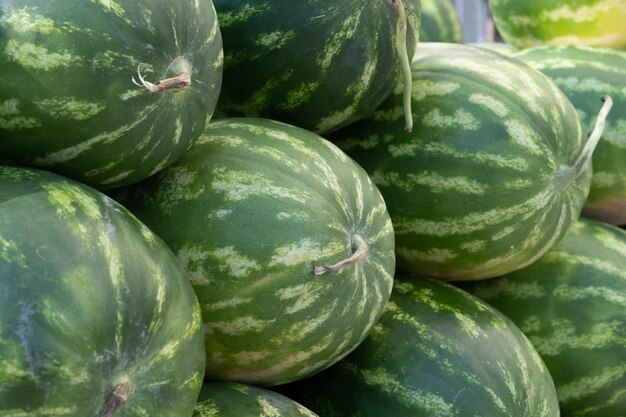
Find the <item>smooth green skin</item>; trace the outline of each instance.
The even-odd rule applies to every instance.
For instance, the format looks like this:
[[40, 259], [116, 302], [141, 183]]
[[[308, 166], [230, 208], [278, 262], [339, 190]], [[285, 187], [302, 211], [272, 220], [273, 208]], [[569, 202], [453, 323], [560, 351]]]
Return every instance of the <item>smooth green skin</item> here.
[[66, 416], [71, 417], [102, 416], [118, 384], [127, 383], [132, 388], [127, 403], [110, 416], [118, 417], [163, 416], [191, 416], [201, 386], [205, 362], [199, 305], [192, 288], [172, 252], [138, 220], [113, 200], [88, 187], [55, 174], [33, 169], [0, 167], [0, 388], [0, 416]]
[[593, 155], [594, 172], [589, 196], [583, 209], [583, 215], [616, 225], [626, 224], [626, 87], [626, 52], [618, 51], [605, 48], [572, 46], [543, 46], [520, 51], [513, 56], [541, 71], [552, 79], [570, 100], [579, 113], [583, 124], [589, 134], [593, 131], [597, 117], [599, 98], [603, 95], [609, 95], [613, 101], [613, 106], [607, 118], [603, 135]]
[[502, 42], [479, 42], [477, 43], [471, 43], [467, 45], [488, 49], [508, 56], [509, 56], [515, 52], [506, 44]]
[[[306, 0], [298, 1], [268, 0], [261, 3], [247, 0], [215, 0], [225, 49], [224, 81], [218, 104], [219, 110], [230, 116], [264, 117], [286, 122], [321, 134], [335, 130], [369, 114], [391, 93], [400, 75], [400, 62], [396, 49], [396, 16], [390, 0]], [[417, 41], [420, 23], [418, 0], [403, 0], [409, 21], [407, 45], [410, 60]], [[277, 38], [263, 46], [263, 37], [277, 32]]]
[[496, 417], [559, 417], [558, 403], [553, 382], [544, 364], [521, 331], [507, 318], [475, 297], [441, 281], [415, 277], [396, 276], [392, 296], [379, 323], [373, 332], [357, 349], [338, 364], [312, 378], [287, 386], [282, 392], [303, 404], [321, 416], [332, 417], [431, 417], [483, 416]]
[[257, 417], [261, 416], [276, 417], [317, 417], [317, 415], [285, 396], [269, 390], [249, 385], [234, 383], [208, 382], [203, 385], [193, 417]]
[[508, 0], [489, 0], [490, 8], [497, 27], [505, 42], [515, 49], [522, 49], [547, 44], [563, 44], [597, 46], [621, 49], [626, 49], [626, 0], [536, 0], [530, 1]]
[[[140, 181], [178, 159], [203, 131], [215, 107], [221, 82], [223, 55], [221, 38], [212, 1], [151, 0], [81, 1], [57, 0], [0, 0], [0, 150], [0, 154], [16, 162], [43, 167], [100, 188], [111, 188]], [[192, 65], [191, 86], [180, 92], [152, 92], [131, 82], [132, 76], [138, 81], [137, 69], [151, 83], [180, 74], [177, 68], [168, 68], [177, 57], [183, 57]], [[16, 55], [15, 50], [24, 51], [27, 44], [39, 49], [27, 54]], [[61, 104], [68, 100], [88, 105]]]
[[[338, 361], [362, 341], [380, 316], [390, 293], [395, 266], [393, 228], [382, 197], [365, 172], [335, 146], [310, 132], [271, 120], [237, 118], [214, 121], [193, 148], [175, 164], [153, 178], [119, 193], [117, 197], [171, 247], [183, 264], [200, 300], [206, 336], [207, 379], [244, 382], [264, 386], [275, 385], [306, 377]], [[339, 271], [316, 276], [313, 267], [333, 264], [349, 257], [355, 249], [355, 234], [360, 234], [370, 248], [362, 260]]]
[[420, 0], [421, 12], [420, 42], [440, 42], [463, 43], [463, 32], [460, 20], [451, 0]]
[[[558, 241], [579, 215], [589, 189], [591, 168], [587, 167], [577, 178], [565, 185], [557, 185], [555, 178], [563, 171], [563, 166], [572, 164], [581, 152], [586, 139], [576, 111], [554, 84], [543, 75], [518, 61], [492, 51], [460, 45], [439, 43], [425, 43], [418, 46], [412, 66], [414, 84], [412, 101], [414, 125], [412, 134], [402, 130], [402, 94], [399, 90], [369, 117], [328, 137], [368, 171], [383, 194], [393, 221], [396, 235], [396, 254], [398, 266], [405, 271], [452, 280], [469, 280], [493, 277], [518, 269], [534, 261]], [[527, 138], [539, 151], [534, 153], [512, 138], [506, 125], [514, 121], [529, 132]], [[507, 116], [496, 115], [493, 110], [471, 101], [475, 93], [497, 101]], [[477, 67], [478, 71], [468, 70], [468, 66]]]
[[626, 249], [626, 232], [616, 227], [595, 221], [581, 219], [558, 245], [533, 265], [503, 277], [477, 283], [466, 288], [504, 313], [522, 329], [537, 349], [554, 378], [563, 417], [621, 417], [626, 411], [626, 398], [623, 391], [626, 386], [626, 312], [625, 308], [626, 290], [626, 260], [624, 256]]

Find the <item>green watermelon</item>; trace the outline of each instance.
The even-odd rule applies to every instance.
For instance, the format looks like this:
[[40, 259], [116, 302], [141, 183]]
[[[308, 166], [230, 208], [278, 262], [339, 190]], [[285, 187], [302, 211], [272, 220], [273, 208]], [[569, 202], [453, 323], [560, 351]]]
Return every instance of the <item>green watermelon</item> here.
[[469, 43], [470, 46], [483, 48], [491, 50], [506, 55], [511, 55], [515, 52], [508, 45], [502, 42], [478, 42], [474, 43]]
[[55, 174], [33, 169], [0, 167], [0, 417], [172, 417], [191, 417], [202, 382], [205, 361], [200, 307], [192, 289], [173, 253], [144, 225], [113, 200], [86, 186]]
[[424, 278], [396, 277], [393, 293], [381, 319], [369, 337], [350, 355], [333, 367], [311, 378], [286, 387], [283, 391], [321, 416], [368, 417], [450, 417], [473, 416], [498, 417], [559, 417], [558, 403], [553, 382], [542, 360], [526, 338], [512, 322], [494, 309], [469, 294], [441, 281]]
[[528, 1], [510, 0], [489, 0], [490, 8], [498, 30], [506, 42], [516, 49], [520, 49], [547, 44], [562, 44], [600, 46], [622, 49], [626, 49], [626, 0], [532, 0]]
[[420, 42], [440, 42], [463, 43], [463, 33], [462, 26], [457, 13], [451, 0], [420, 0], [421, 11]]
[[594, 169], [590, 193], [583, 209], [583, 215], [617, 225], [626, 224], [626, 52], [604, 48], [577, 46], [544, 46], [521, 51], [513, 56], [548, 75], [558, 85], [576, 108], [587, 131], [592, 132], [596, 122], [596, 108], [597, 98], [604, 94], [610, 95], [614, 102], [614, 106], [606, 122], [603, 138], [593, 156], [593, 165]]
[[44, 167], [101, 188], [109, 188], [134, 183], [147, 177], [175, 161], [203, 131], [210, 119], [216, 103], [221, 81], [223, 57], [221, 38], [212, 1], [151, 0], [0, 0], [0, 155], [19, 163]]
[[305, 130], [266, 119], [235, 119], [212, 122], [195, 146], [175, 164], [147, 181], [119, 192], [119, 198], [174, 250], [195, 287], [203, 312], [207, 360], [206, 376], [210, 379], [236, 381], [268, 386], [283, 383], [308, 376], [336, 362], [359, 344], [377, 321], [390, 294], [395, 265], [393, 228], [382, 197], [365, 172], [334, 145]]
[[[588, 192], [591, 172], [588, 162], [600, 131], [589, 142], [575, 110], [557, 86], [540, 73], [518, 61], [492, 51], [461, 45], [425, 42], [418, 47], [412, 64], [413, 78], [413, 100], [415, 130], [406, 134], [398, 124], [402, 116], [402, 97], [400, 93], [393, 96], [368, 118], [329, 136], [368, 172], [383, 194], [394, 224], [398, 267], [412, 272], [452, 280], [480, 279], [497, 276], [530, 264], [554, 245], [578, 217]], [[599, 110], [602, 103], [599, 98], [595, 101]]]
[[583, 219], [577, 223], [559, 244], [533, 265], [500, 278], [478, 283], [468, 288], [475, 294], [500, 310], [515, 322], [529, 338], [544, 360], [554, 379], [563, 417], [620, 417], [626, 414], [626, 231], [595, 221]]
[[419, 0], [387, 0], [368, 2], [361, 0], [333, 0], [301, 1], [268, 0], [262, 2], [247, 0], [214, 0], [218, 15], [225, 47], [224, 80], [218, 106], [224, 113], [233, 116], [265, 117], [283, 121], [320, 133], [332, 131], [370, 114], [391, 93], [401, 72], [401, 56], [410, 59], [418, 38], [419, 22]]
[[249, 385], [235, 383], [214, 382], [203, 385], [193, 417], [313, 417], [318, 416], [298, 403], [278, 393], [265, 389]]

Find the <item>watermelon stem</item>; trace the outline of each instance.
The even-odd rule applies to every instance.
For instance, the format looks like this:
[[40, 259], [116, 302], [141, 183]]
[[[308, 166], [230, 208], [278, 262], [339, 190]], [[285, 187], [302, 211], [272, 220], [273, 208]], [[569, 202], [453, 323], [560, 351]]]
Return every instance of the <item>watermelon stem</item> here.
[[168, 66], [168, 72], [173, 68], [179, 69], [179, 74], [173, 77], [163, 79], [155, 83], [151, 83], [144, 78], [141, 73], [141, 64], [138, 65], [137, 74], [140, 82], [135, 80], [134, 76], [130, 78], [134, 84], [141, 87], [142, 86], [152, 92], [179, 91], [187, 88], [191, 83], [191, 70], [189, 62], [182, 57], [178, 57]]
[[107, 404], [105, 409], [101, 415], [101, 417], [112, 417], [117, 411], [119, 409], [126, 404], [129, 398], [131, 391], [131, 387], [128, 382], [124, 382], [117, 385], [112, 395]]
[[405, 119], [405, 132], [411, 132], [413, 127], [413, 122], [411, 104], [412, 82], [412, 77], [409, 56], [407, 49], [407, 28], [408, 26], [407, 17], [402, 0], [390, 0], [397, 17], [396, 35], [395, 39], [397, 52], [399, 56], [402, 70], [404, 85], [403, 99]]
[[601, 99], [604, 103], [598, 115], [594, 129], [580, 154], [572, 166], [569, 166], [562, 169], [555, 174], [555, 181], [557, 185], [564, 186], [568, 185], [574, 180], [588, 167], [595, 149], [603, 133], [607, 116], [611, 109], [613, 104], [613, 100], [610, 96], [606, 95], [601, 97]]
[[315, 275], [318, 276], [328, 272], [337, 272], [346, 267], [350, 265], [354, 264], [358, 262], [364, 258], [369, 249], [367, 244], [360, 234], [353, 234], [353, 245], [355, 246], [353, 249], [353, 253], [350, 257], [330, 266], [324, 265], [315, 267], [314, 270]]

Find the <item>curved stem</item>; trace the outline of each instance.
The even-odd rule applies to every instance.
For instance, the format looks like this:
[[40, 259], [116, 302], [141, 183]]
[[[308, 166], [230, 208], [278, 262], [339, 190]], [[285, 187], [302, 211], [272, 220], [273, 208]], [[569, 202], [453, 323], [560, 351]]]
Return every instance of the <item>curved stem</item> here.
[[120, 408], [126, 404], [129, 398], [131, 391], [131, 387], [129, 383], [121, 383], [117, 385], [100, 417], [112, 417], [117, 411]]
[[182, 68], [176, 76], [163, 79], [155, 83], [151, 83], [144, 78], [141, 73], [141, 63], [138, 67], [137, 72], [139, 82], [135, 80], [134, 75], [131, 79], [134, 84], [138, 86], [142, 86], [152, 92], [161, 92], [173, 90], [179, 90], [186, 89], [191, 83], [191, 69], [189, 64], [183, 57], [178, 57], [172, 62], [168, 68], [168, 73], [171, 67]]
[[600, 98], [604, 103], [598, 115], [594, 129], [591, 135], [588, 139], [583, 149], [573, 165], [565, 168], [559, 171], [555, 174], [555, 181], [559, 187], [570, 183], [580, 175], [588, 166], [592, 158], [593, 153], [603, 133], [607, 116], [613, 105], [613, 99], [609, 96], [605, 95]]
[[397, 17], [396, 35], [395, 39], [397, 52], [400, 59], [404, 85], [403, 100], [405, 119], [405, 132], [411, 132], [413, 127], [413, 122], [411, 105], [412, 79], [409, 56], [407, 48], [407, 32], [408, 22], [404, 6], [402, 0], [391, 0], [391, 4]]
[[337, 272], [346, 267], [350, 265], [354, 264], [358, 262], [364, 258], [369, 248], [362, 236], [358, 234], [353, 234], [353, 240], [356, 245], [356, 248], [351, 256], [333, 265], [328, 266], [326, 265], [314, 267], [314, 272], [317, 277], [318, 276], [328, 272]]

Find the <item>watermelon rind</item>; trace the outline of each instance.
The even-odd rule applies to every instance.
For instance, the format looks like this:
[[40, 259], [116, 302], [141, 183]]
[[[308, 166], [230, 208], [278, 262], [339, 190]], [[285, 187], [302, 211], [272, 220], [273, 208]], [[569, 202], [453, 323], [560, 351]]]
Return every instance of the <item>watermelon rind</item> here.
[[247, 384], [219, 382], [208, 382], [203, 385], [193, 417], [257, 417], [261, 416], [274, 417], [317, 417], [317, 415], [303, 406], [279, 393]]
[[554, 379], [563, 417], [594, 417], [623, 416], [626, 410], [626, 269], [626, 231], [599, 221], [580, 219], [559, 244], [533, 265], [505, 276], [473, 284], [467, 289], [501, 311], [517, 324], [528, 337], [544, 360]]
[[0, 155], [20, 164], [36, 166], [60, 173], [101, 189], [112, 188], [137, 182], [164, 168], [179, 158], [200, 135], [211, 118], [220, 89], [223, 59], [222, 43], [215, 10], [211, 1], [149, 0], [83, 1], [53, 0], [0, 0]]
[[156, 417], [191, 417], [202, 382], [205, 362], [200, 306], [182, 268], [169, 248], [145, 226], [121, 206], [98, 191], [72, 180], [41, 170], [0, 166], [0, 416], [132, 417], [147, 416]]
[[420, 416], [559, 417], [559, 409], [554, 385], [546, 366], [528, 340], [512, 322], [493, 308], [466, 292], [438, 280], [400, 275], [395, 280], [391, 298], [381, 319], [369, 337], [352, 353], [336, 365], [313, 377], [282, 388], [281, 392], [300, 402], [321, 416], [415, 417]]
[[[452, 280], [465, 280], [495, 277], [532, 263], [552, 247], [579, 216], [589, 190], [591, 167], [586, 161], [587, 136], [574, 107], [557, 86], [544, 75], [519, 61], [486, 49], [447, 43], [422, 43], [417, 48], [412, 65], [413, 88], [412, 99], [414, 130], [409, 134], [402, 129], [402, 95], [399, 89], [370, 116], [327, 137], [352, 157], [367, 171], [382, 193], [393, 221], [396, 238], [397, 267], [410, 272]], [[605, 108], [598, 97], [597, 109]]]
[[512, 55], [516, 58], [541, 71], [552, 79], [565, 94], [575, 107], [588, 134], [594, 129], [597, 119], [596, 115], [598, 98], [603, 95], [609, 95], [615, 103], [606, 121], [603, 135], [593, 155], [593, 174], [590, 192], [583, 209], [583, 215], [616, 225], [626, 224], [626, 52], [605, 48], [570, 45], [572, 46], [545, 46], [527, 49]]
[[[369, 2], [359, 0], [288, 2], [280, 0], [268, 0], [263, 2], [232, 0], [215, 0], [225, 50], [223, 83], [218, 105], [219, 111], [231, 116], [264, 117], [289, 123], [322, 134], [338, 129], [371, 113], [392, 91], [401, 75], [401, 62], [396, 41], [402, 39], [410, 59], [419, 37], [420, 18], [418, 0], [388, 0]], [[398, 25], [400, 6], [404, 12], [407, 25]]]
[[626, 0], [531, 0], [527, 1], [509, 0], [489, 0], [490, 9], [499, 32], [507, 44], [511, 45], [515, 49], [521, 49], [548, 44], [598, 46], [626, 50]]
[[[207, 378], [270, 386], [306, 377], [335, 363], [352, 350], [364, 339], [378, 319], [389, 296], [395, 267], [393, 227], [382, 196], [365, 172], [333, 144], [306, 130], [267, 119], [232, 118], [212, 122], [198, 141], [180, 161], [148, 180], [120, 191], [115, 196], [162, 238], [177, 255], [193, 284], [201, 304], [206, 338]], [[354, 257], [352, 261], [341, 267], [342, 262]]]

